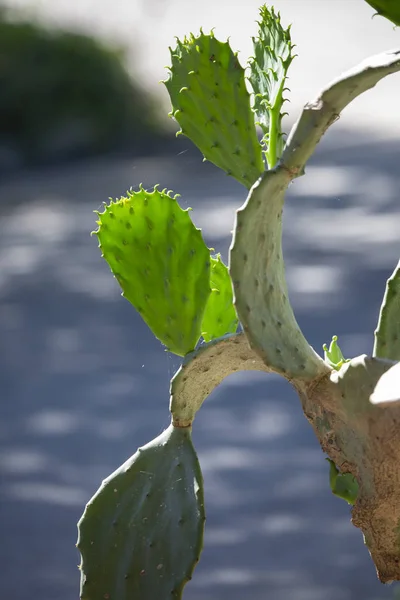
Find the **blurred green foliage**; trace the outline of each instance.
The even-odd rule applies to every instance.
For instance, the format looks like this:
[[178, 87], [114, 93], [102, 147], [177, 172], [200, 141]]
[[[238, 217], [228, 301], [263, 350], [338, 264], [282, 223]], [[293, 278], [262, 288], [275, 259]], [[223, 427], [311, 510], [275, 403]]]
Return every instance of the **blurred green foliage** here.
[[122, 52], [103, 46], [101, 42], [86, 35], [58, 30], [48, 30], [43, 26], [17, 18], [4, 9], [0, 9], [0, 147], [7, 147], [18, 153], [24, 162], [38, 162], [56, 157], [64, 157], [113, 149], [123, 145], [139, 149], [144, 138], [157, 133], [159, 124], [153, 100], [131, 79], [124, 65]]

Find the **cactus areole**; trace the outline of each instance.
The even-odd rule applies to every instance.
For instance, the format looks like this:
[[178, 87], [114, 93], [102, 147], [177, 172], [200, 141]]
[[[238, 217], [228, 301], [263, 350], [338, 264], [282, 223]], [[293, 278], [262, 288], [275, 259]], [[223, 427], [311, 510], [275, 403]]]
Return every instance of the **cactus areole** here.
[[[283, 29], [279, 14], [263, 5], [254, 44], [254, 56], [243, 66], [229, 44], [203, 32], [176, 42], [165, 86], [171, 98], [172, 116], [181, 128], [179, 132], [194, 141], [206, 159], [239, 181], [249, 192], [236, 214], [228, 266], [206, 246], [201, 233], [171, 191], [141, 188], [107, 204], [98, 216], [96, 233], [101, 251], [123, 293], [165, 348], [182, 358], [182, 365], [170, 382], [171, 426], [137, 452], [103, 482], [87, 505], [78, 525], [82, 600], [162, 600], [179, 599], [201, 556], [205, 517], [203, 479], [191, 436], [195, 416], [207, 396], [230, 374], [243, 369], [277, 373], [288, 379], [298, 392], [304, 412], [329, 460], [329, 479], [332, 492], [352, 505], [352, 524], [360, 528], [381, 582], [400, 580], [400, 388], [398, 364], [400, 357], [400, 270], [398, 265], [387, 285], [376, 330], [373, 355], [344, 359], [336, 335], [322, 357], [309, 345], [296, 320], [289, 300], [282, 249], [282, 218], [286, 189], [293, 179], [304, 174], [306, 164], [323, 134], [352, 100], [390, 74], [400, 71], [400, 50], [375, 56], [335, 80], [304, 108], [286, 141], [281, 126], [287, 73], [294, 56], [289, 28]], [[257, 136], [256, 124], [263, 130], [260, 142]], [[372, 2], [384, 12], [384, 2]]]

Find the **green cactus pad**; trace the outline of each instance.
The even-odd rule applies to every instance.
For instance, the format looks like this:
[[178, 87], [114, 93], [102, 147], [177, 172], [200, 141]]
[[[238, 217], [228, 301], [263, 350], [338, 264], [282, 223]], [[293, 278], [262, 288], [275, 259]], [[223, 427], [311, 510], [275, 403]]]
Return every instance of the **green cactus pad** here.
[[230, 252], [230, 272], [233, 283], [237, 314], [252, 348], [260, 354], [269, 368], [288, 378], [309, 379], [329, 372], [328, 367], [310, 346], [299, 328], [289, 301], [282, 250], [282, 214], [285, 190], [290, 177], [284, 168], [278, 167], [276, 169], [266, 172], [261, 180], [254, 185], [244, 206], [237, 211], [234, 236]]
[[107, 478], [87, 505], [78, 525], [78, 548], [82, 556], [80, 599], [85, 600], [163, 600], [180, 599], [186, 582], [190, 580], [202, 549], [205, 518], [202, 475], [196, 454], [192, 444], [190, 428], [182, 429], [171, 426], [161, 435], [139, 450], [116, 471]]
[[359, 487], [358, 483], [354, 476], [349, 473], [340, 473], [332, 459], [326, 458], [330, 465], [329, 477], [330, 485], [333, 494], [346, 501], [349, 505], [354, 505], [357, 498]]
[[227, 267], [223, 262], [219, 253], [215, 258], [211, 256], [211, 271], [210, 275], [211, 293], [208, 300], [202, 323], [202, 336], [206, 343], [220, 337], [228, 333], [235, 333], [238, 325], [238, 320], [233, 303], [233, 293], [231, 281]]
[[250, 73], [249, 78], [254, 94], [254, 104], [253, 109], [256, 115], [257, 123], [264, 132], [263, 143], [266, 147], [265, 154], [269, 168], [273, 168], [282, 154], [284, 143], [281, 125], [283, 104], [285, 100], [283, 96], [288, 70], [294, 57], [292, 51], [294, 46], [291, 42], [290, 27], [285, 30], [282, 26], [279, 13], [275, 13], [273, 7], [269, 10], [265, 5], [260, 8], [260, 17], [258, 37], [253, 39], [254, 56], [249, 62]]
[[164, 82], [169, 93], [172, 106], [171, 116], [179, 123], [182, 133], [191, 139], [207, 159], [248, 188], [258, 179], [264, 170], [261, 147], [257, 137], [253, 114], [250, 105], [250, 96], [246, 88], [244, 71], [228, 42], [223, 43], [217, 40], [212, 32], [207, 36], [202, 31], [198, 37], [193, 36], [177, 42], [177, 47], [171, 51], [171, 65], [169, 78]]
[[97, 235], [102, 254], [122, 288], [123, 294], [133, 305], [158, 339], [173, 353], [183, 356], [194, 349], [200, 337], [203, 314], [210, 292], [210, 254], [199, 229], [194, 226], [187, 210], [183, 210], [169, 193], [155, 189], [151, 192], [142, 189], [128, 192], [127, 197], [111, 203], [99, 215]]
[[400, 4], [399, 0], [365, 0], [372, 8], [376, 10], [378, 15], [385, 17], [397, 26], [400, 26]]
[[387, 282], [384, 296], [381, 308], [377, 327], [375, 331], [375, 339], [373, 355], [379, 357], [399, 361], [400, 359], [400, 260], [393, 273]]

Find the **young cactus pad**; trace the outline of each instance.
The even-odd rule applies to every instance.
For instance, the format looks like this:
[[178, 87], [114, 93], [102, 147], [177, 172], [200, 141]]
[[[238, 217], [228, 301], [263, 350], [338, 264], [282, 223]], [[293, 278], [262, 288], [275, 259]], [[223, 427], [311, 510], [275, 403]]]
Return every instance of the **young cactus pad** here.
[[87, 505], [78, 526], [79, 534], [77, 546], [82, 556], [80, 600], [167, 600], [180, 599], [185, 584], [191, 577], [202, 550], [204, 524], [205, 520], [202, 477], [196, 453], [192, 445], [190, 428], [176, 428], [172, 425], [157, 438], [139, 450], [125, 463], [102, 483], [101, 487]]
[[333, 494], [340, 498], [345, 500], [349, 505], [354, 505], [357, 498], [359, 486], [357, 481], [354, 476], [349, 473], [340, 473], [332, 459], [326, 458], [330, 465], [330, 470], [329, 474], [330, 486]]
[[339, 370], [343, 364], [350, 359], [345, 359], [339, 346], [337, 342], [338, 337], [333, 335], [329, 350], [327, 344], [323, 344], [324, 356], [324, 360], [332, 369]]
[[210, 294], [210, 253], [202, 238], [201, 231], [195, 227], [190, 218], [188, 210], [183, 210], [169, 193], [155, 189], [151, 192], [142, 189], [128, 192], [127, 197], [111, 203], [99, 215], [97, 235], [102, 254], [122, 289], [124, 295], [133, 305], [158, 339], [173, 353], [183, 356], [194, 349], [200, 337], [203, 314]]
[[202, 336], [206, 343], [220, 337], [228, 333], [235, 333], [238, 325], [238, 320], [233, 303], [233, 293], [231, 281], [227, 266], [222, 262], [220, 254], [215, 257], [211, 257], [211, 272], [210, 277], [211, 289], [211, 293], [208, 300], [202, 323]]
[[257, 137], [253, 113], [250, 106], [250, 96], [246, 88], [244, 71], [228, 42], [219, 42], [212, 32], [208, 35], [201, 32], [197, 38], [193, 36], [177, 42], [177, 47], [171, 51], [171, 65], [169, 78], [164, 82], [169, 93], [172, 106], [171, 114], [181, 127], [181, 133], [190, 138], [208, 160], [231, 175], [248, 188], [258, 179], [264, 170], [261, 146]]
[[375, 331], [375, 341], [373, 355], [382, 358], [399, 361], [400, 359], [400, 260], [391, 277], [388, 279], [379, 317], [377, 328]]
[[281, 127], [282, 113], [282, 108], [284, 101], [283, 94], [288, 70], [294, 57], [292, 53], [293, 47], [290, 34], [290, 27], [283, 29], [280, 19], [280, 15], [275, 13], [273, 8], [269, 9], [264, 5], [260, 10], [259, 34], [257, 38], [253, 38], [254, 56], [249, 63], [250, 72], [249, 81], [254, 91], [254, 104], [253, 109], [256, 115], [257, 123], [261, 128], [264, 134], [262, 142], [266, 147], [265, 151], [268, 167], [272, 169], [281, 156], [283, 148], [283, 135]]

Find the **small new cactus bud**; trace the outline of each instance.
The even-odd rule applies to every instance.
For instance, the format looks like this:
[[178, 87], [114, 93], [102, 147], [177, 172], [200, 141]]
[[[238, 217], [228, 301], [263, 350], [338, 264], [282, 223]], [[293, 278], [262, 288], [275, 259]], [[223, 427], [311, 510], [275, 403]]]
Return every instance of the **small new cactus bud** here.
[[349, 361], [349, 359], [345, 359], [339, 346], [337, 342], [339, 336], [333, 336], [328, 350], [327, 344], [323, 344], [324, 356], [325, 361], [332, 369], [339, 370], [344, 363]]

